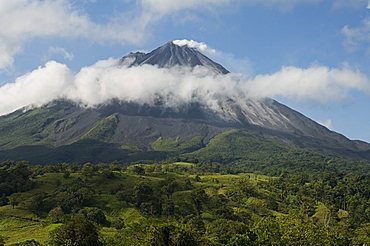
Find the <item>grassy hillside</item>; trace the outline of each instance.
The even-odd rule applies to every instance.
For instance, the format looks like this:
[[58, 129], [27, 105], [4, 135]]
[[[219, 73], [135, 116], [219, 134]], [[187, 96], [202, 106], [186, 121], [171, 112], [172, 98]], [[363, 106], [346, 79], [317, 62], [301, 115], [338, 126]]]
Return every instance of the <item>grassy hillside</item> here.
[[0, 141], [0, 147], [8, 149], [13, 148], [19, 146], [25, 145], [46, 144], [44, 145], [50, 144], [53, 137], [53, 133], [50, 128], [50, 124], [54, 121], [53, 120], [63, 113], [63, 109], [57, 108], [38, 108], [24, 112], [20, 110], [9, 115], [0, 118], [0, 132], [1, 136]]
[[268, 160], [275, 156], [278, 153], [284, 152], [290, 149], [291, 147], [272, 138], [261, 135], [253, 134], [240, 130], [230, 130], [222, 133], [213, 138], [206, 147], [191, 153], [191, 155], [204, 160], [209, 160], [222, 163], [228, 163], [243, 159], [251, 161], [259, 162]]
[[278, 139], [261, 134], [248, 132], [241, 130], [230, 130], [222, 133], [214, 137], [205, 147], [190, 153], [183, 154], [183, 158], [196, 159], [206, 165], [212, 165], [212, 163], [220, 163], [219, 168], [232, 172], [253, 172], [258, 171], [264, 173], [275, 175], [285, 171], [294, 173], [308, 171], [313, 172], [336, 171], [349, 172], [366, 173], [370, 173], [370, 164], [365, 161], [356, 161], [338, 157], [331, 155], [326, 155], [305, 149], [302, 149], [285, 143]]
[[117, 125], [119, 121], [118, 114], [113, 114], [97, 122], [92, 129], [89, 130], [86, 134], [82, 136], [82, 139], [91, 139], [104, 142], [109, 142], [113, 136], [117, 127]]
[[188, 141], [184, 141], [180, 138], [179, 137], [173, 138], [163, 138], [161, 137], [159, 138], [151, 144], [152, 149], [156, 151], [160, 151], [167, 152], [174, 154], [184, 153], [199, 149], [203, 147], [203, 139], [201, 136], [197, 136]]

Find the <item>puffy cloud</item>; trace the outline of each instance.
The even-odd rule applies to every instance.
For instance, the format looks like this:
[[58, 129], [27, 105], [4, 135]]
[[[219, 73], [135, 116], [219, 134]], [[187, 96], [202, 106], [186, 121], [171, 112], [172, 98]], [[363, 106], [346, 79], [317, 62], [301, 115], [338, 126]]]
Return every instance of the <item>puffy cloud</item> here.
[[209, 48], [206, 44], [202, 42], [198, 42], [193, 40], [188, 40], [185, 39], [181, 40], [176, 40], [172, 41], [175, 45], [182, 46], [187, 46], [191, 48], [194, 48], [202, 52], [209, 54], [216, 53], [216, 50]]
[[[186, 0], [128, 0], [121, 3], [133, 7], [130, 3], [134, 1], [137, 3], [136, 7], [128, 9], [123, 13], [112, 14], [112, 18], [104, 23], [94, 21], [84, 10], [81, 4], [79, 9], [74, 0], [1, 0], [0, 9], [0, 70], [11, 66], [14, 62], [14, 56], [23, 50], [25, 44], [31, 40], [38, 38], [52, 37], [61, 38], [82, 38], [92, 42], [104, 42], [108, 41], [123, 44], [131, 43], [132, 44], [143, 42], [151, 35], [149, 28], [157, 23], [166, 16], [186, 10], [195, 10], [207, 8], [217, 8], [221, 10], [223, 6], [231, 6], [236, 4], [247, 5], [253, 4], [258, 5], [275, 7], [281, 9], [290, 9], [299, 4], [315, 4], [324, 0], [268, 0], [264, 1], [256, 0]], [[344, 0], [333, 0], [331, 1], [338, 2]]]
[[193, 40], [188, 40], [185, 39], [181, 40], [177, 40], [171, 41], [175, 44], [179, 46], [185, 46], [185, 45], [191, 48], [194, 48], [209, 57], [215, 61], [222, 61], [222, 64], [233, 72], [243, 73], [246, 77], [247, 76], [252, 73], [252, 66], [250, 61], [246, 58], [243, 59], [237, 58], [232, 54], [227, 53], [214, 49], [210, 47], [206, 44], [202, 42], [198, 42]]
[[47, 1], [35, 0], [2, 0], [0, 6], [0, 69], [8, 67], [12, 65], [14, 61], [14, 56], [21, 51], [26, 42], [35, 38], [51, 37], [74, 38], [85, 38], [93, 42], [97, 42], [112, 41], [122, 43], [134, 43], [142, 40], [144, 33], [141, 29], [140, 22], [127, 21], [126, 25], [122, 25], [123, 17], [114, 19], [105, 24], [101, 24], [94, 22], [85, 14], [78, 9], [68, 0]]
[[31, 105], [40, 106], [60, 97], [60, 92], [62, 92], [69, 86], [70, 82], [73, 78], [67, 66], [50, 60], [44, 67], [39, 68], [16, 79], [15, 83], [9, 83], [0, 87], [0, 114], [5, 114], [20, 108]]
[[294, 67], [284, 67], [278, 72], [268, 75], [258, 75], [254, 78], [246, 82], [244, 86], [249, 95], [253, 97], [272, 97], [281, 96], [300, 101], [309, 101], [323, 104], [347, 99], [352, 91], [359, 91], [370, 94], [370, 81], [368, 77], [359, 71], [345, 67], [340, 69], [334, 68], [333, 69], [323, 66], [315, 66], [305, 69]]
[[[128, 43], [135, 44], [143, 42], [151, 33], [146, 29], [168, 14], [197, 6], [205, 6], [222, 3], [227, 3], [231, 0], [181, 1], [172, 1], [162, 0], [158, 1], [150, 0], [142, 0], [139, 9], [131, 9], [125, 12], [112, 15], [112, 18], [105, 23], [94, 22], [83, 10], [78, 8], [71, 0], [59, 0], [55, 1], [47, 0], [2, 0], [0, 6], [0, 69], [9, 68], [14, 62], [14, 56], [21, 51], [26, 43], [33, 39], [49, 37], [66, 38], [81, 38], [86, 39], [91, 42], [104, 42], [109, 41], [124, 44]], [[60, 49], [55, 49], [48, 52], [61, 54], [68, 59], [72, 57]]]
[[107, 102], [115, 98], [127, 101], [152, 104], [160, 97], [165, 99], [166, 105], [172, 107], [185, 103], [196, 101], [217, 110], [217, 101], [220, 96], [234, 97], [239, 81], [238, 76], [231, 74], [223, 76], [217, 75], [203, 67], [189, 68], [182, 67], [168, 68], [159, 68], [155, 66], [147, 65], [140, 67], [123, 67], [117, 66], [117, 60], [112, 59], [101, 61], [91, 66], [82, 68], [77, 74], [73, 74], [65, 65], [52, 61], [34, 71], [19, 78], [13, 84], [7, 84], [0, 88], [0, 114], [5, 114], [29, 105], [39, 106], [55, 99], [66, 98], [90, 106]]
[[316, 66], [304, 69], [293, 67], [286, 67], [273, 74], [256, 76], [248, 80], [237, 74], [220, 75], [212, 72], [203, 67], [187, 68], [188, 67], [159, 68], [155, 66], [147, 65], [139, 67], [127, 67], [117, 66], [117, 59], [108, 59], [87, 67], [82, 68], [79, 72], [75, 73], [69, 70], [67, 66], [53, 61], [46, 63], [46, 65], [20, 77], [14, 82], [0, 87], [0, 114], [5, 114], [29, 105], [40, 106], [55, 99], [66, 98], [90, 107], [116, 99], [135, 102], [152, 104], [159, 98], [164, 99], [166, 105], [172, 107], [191, 102], [199, 102], [216, 111], [219, 110], [219, 99], [234, 98], [238, 101], [242, 101], [248, 98], [259, 98], [281, 96], [296, 100], [307, 101], [318, 103], [326, 103], [335, 102], [349, 97], [353, 91], [370, 92], [370, 80], [360, 72], [349, 68], [334, 69]]

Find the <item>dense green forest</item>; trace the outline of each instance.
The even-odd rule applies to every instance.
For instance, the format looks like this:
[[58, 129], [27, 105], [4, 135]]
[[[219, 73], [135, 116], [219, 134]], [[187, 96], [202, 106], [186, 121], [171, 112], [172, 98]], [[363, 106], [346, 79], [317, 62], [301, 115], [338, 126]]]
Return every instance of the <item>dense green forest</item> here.
[[[370, 177], [368, 173], [341, 171], [331, 167], [321, 172], [309, 171], [294, 171], [288, 172], [280, 167], [273, 171], [269, 170], [246, 173], [235, 169], [231, 171], [219, 164], [202, 162], [194, 163], [170, 160], [159, 163], [122, 165], [118, 164], [64, 164], [39, 166], [20, 161], [7, 161], [0, 164], [0, 191], [2, 195], [0, 211], [0, 245], [153, 245], [328, 245], [370, 245]], [[268, 176], [262, 173], [277, 173]], [[330, 167], [336, 163], [328, 163]]]

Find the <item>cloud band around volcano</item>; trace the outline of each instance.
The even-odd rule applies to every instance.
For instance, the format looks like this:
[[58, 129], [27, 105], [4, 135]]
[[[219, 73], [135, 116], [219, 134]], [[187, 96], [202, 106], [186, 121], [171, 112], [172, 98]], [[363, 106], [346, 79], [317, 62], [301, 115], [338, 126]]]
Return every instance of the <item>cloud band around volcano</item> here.
[[276, 73], [264, 75], [259, 75], [246, 79], [240, 74], [231, 73], [226, 75], [216, 74], [204, 67], [198, 66], [194, 68], [184, 67], [161, 68], [151, 65], [128, 67], [118, 65], [118, 60], [110, 59], [98, 62], [94, 65], [82, 68], [79, 72], [74, 73], [65, 65], [51, 60], [43, 66], [16, 79], [15, 83], [9, 83], [0, 87], [0, 114], [3, 115], [28, 105], [39, 106], [57, 99], [69, 99], [87, 106], [92, 107], [116, 99], [144, 104], [153, 104], [158, 98], [162, 98], [166, 106], [173, 107], [192, 102], [198, 102], [212, 109], [217, 112], [220, 99], [231, 98], [238, 100], [244, 100], [248, 98], [259, 98], [280, 96], [299, 101], [308, 101], [322, 104], [340, 101], [349, 97], [353, 91], [359, 91], [370, 95], [370, 85], [369, 78], [361, 72], [346, 67], [334, 70], [324, 66], [315, 66], [304, 69], [295, 67], [284, 67]]

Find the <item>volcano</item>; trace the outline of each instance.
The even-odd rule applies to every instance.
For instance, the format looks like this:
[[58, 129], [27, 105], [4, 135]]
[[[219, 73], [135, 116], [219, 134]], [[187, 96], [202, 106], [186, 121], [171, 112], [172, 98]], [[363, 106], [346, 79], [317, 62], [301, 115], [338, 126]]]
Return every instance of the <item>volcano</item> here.
[[[233, 98], [225, 97], [218, 101], [220, 110], [217, 112], [195, 101], [176, 108], [167, 107], [162, 98], [154, 105], [117, 100], [90, 108], [68, 100], [58, 100], [30, 110], [20, 109], [10, 114], [0, 117], [0, 159], [4, 160], [8, 159], [27, 160], [34, 163], [91, 162], [127, 162], [143, 160], [162, 160], [173, 157], [190, 158], [222, 163], [250, 163], [267, 162], [277, 156], [292, 150], [302, 153], [311, 152], [325, 157], [332, 156], [366, 161], [370, 160], [370, 144], [360, 141], [354, 141], [319, 124], [300, 113], [270, 98], [256, 99]], [[196, 48], [185, 45], [178, 45], [173, 42], [169, 42], [148, 53], [137, 52], [128, 54], [120, 59], [118, 66], [131, 67], [149, 65], [161, 68], [182, 67], [203, 67], [219, 75], [227, 75], [229, 71], [203, 54]]]

